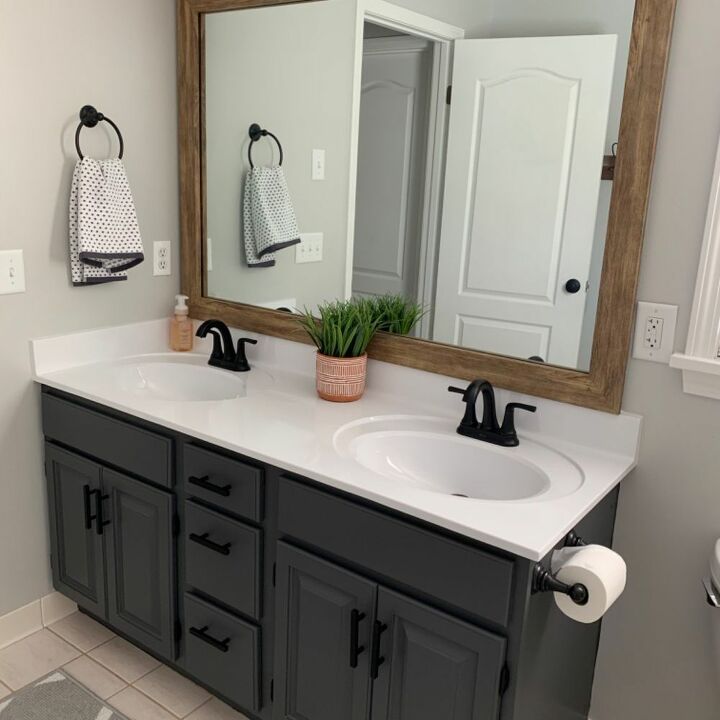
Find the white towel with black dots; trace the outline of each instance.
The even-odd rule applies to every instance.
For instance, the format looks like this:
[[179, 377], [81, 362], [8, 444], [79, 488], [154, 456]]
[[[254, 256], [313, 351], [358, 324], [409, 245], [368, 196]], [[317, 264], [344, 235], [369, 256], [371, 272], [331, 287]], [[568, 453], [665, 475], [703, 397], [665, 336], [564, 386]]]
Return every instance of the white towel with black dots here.
[[76, 163], [70, 195], [69, 236], [72, 281], [74, 285], [91, 285], [128, 279], [126, 271], [144, 261], [144, 251], [133, 200], [122, 159], [100, 160], [85, 158]]
[[248, 267], [272, 267], [275, 263], [275, 252], [299, 244], [301, 240], [295, 213], [282, 166], [251, 168], [246, 179], [244, 197], [244, 242]]

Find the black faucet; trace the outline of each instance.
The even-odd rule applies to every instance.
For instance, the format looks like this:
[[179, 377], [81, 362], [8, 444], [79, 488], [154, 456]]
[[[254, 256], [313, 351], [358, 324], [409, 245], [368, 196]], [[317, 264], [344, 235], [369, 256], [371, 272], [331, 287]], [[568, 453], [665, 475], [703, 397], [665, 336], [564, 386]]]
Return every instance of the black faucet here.
[[242, 337], [238, 342], [236, 350], [233, 345], [233, 340], [229, 329], [225, 323], [219, 320], [208, 320], [199, 326], [195, 336], [203, 339], [210, 333], [213, 338], [213, 349], [208, 364], [212, 366], [236, 372], [248, 372], [251, 368], [247, 359], [245, 348], [246, 344], [257, 345], [257, 340]]
[[[501, 427], [497, 419], [495, 395], [492, 385], [488, 381], [480, 379], [474, 381], [465, 389], [449, 386], [448, 391], [463, 395], [463, 400], [466, 404], [465, 414], [457, 430], [458, 434], [505, 447], [515, 447], [519, 445], [519, 440], [515, 426], [515, 410], [522, 410], [535, 413], [536, 407], [520, 403], [510, 403], [506, 408], [503, 422]], [[481, 393], [483, 397], [483, 420], [479, 423], [476, 412], [476, 402]]]

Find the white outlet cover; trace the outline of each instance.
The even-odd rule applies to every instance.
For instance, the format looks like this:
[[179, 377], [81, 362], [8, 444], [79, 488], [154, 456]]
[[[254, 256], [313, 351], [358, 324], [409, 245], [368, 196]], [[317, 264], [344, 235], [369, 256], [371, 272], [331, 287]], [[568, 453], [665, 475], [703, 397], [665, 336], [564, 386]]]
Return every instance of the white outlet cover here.
[[9, 250], [7, 251], [0, 251], [0, 294], [7, 294], [24, 293], [26, 290], [23, 250]]
[[[637, 359], [641, 359], [664, 364], [669, 364], [673, 353], [678, 311], [678, 306], [656, 303], [638, 302], [633, 357]], [[654, 348], [648, 346], [646, 331], [650, 318], [657, 318], [662, 320], [662, 334], [659, 346]]]
[[171, 245], [170, 241], [155, 241], [153, 244], [153, 276], [170, 276], [172, 271], [171, 260]]
[[325, 180], [326, 151], [323, 149], [313, 149], [312, 154], [312, 181], [321, 181]]

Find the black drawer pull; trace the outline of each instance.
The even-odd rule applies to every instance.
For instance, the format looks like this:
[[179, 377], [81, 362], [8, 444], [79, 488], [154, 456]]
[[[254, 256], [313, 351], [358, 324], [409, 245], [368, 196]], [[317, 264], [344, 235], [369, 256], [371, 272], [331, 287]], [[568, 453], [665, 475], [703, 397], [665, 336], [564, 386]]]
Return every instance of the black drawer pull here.
[[210, 482], [209, 476], [198, 477], [190, 476], [188, 482], [192, 485], [194, 485], [223, 497], [229, 497], [232, 490], [232, 485], [228, 484], [223, 486], [216, 485]]
[[205, 533], [200, 535], [193, 533], [189, 536], [189, 540], [206, 548], [225, 556], [229, 556], [232, 543], [226, 543], [222, 545], [214, 542], [209, 539], [209, 533]]
[[358, 665], [358, 657], [365, 651], [365, 647], [359, 645], [359, 623], [366, 618], [366, 614], [354, 609], [351, 611], [351, 625], [350, 648], [350, 666], [352, 669], [356, 669]]
[[103, 509], [103, 502], [109, 498], [109, 495], [105, 495], [99, 490], [95, 490], [96, 511], [94, 517], [96, 524], [96, 534], [102, 537], [104, 528], [105, 527], [111, 524], [111, 522], [104, 520]]
[[388, 625], [376, 620], [373, 631], [373, 647], [371, 661], [371, 679], [377, 680], [379, 676], [379, 667], [385, 663], [385, 657], [381, 656], [380, 646], [382, 635], [388, 628]]
[[92, 529], [92, 522], [96, 519], [96, 515], [93, 515], [91, 509], [91, 502], [93, 495], [94, 495], [100, 492], [95, 489], [91, 490], [89, 485], [85, 485], [83, 488], [84, 514], [85, 522], [85, 529], [88, 530]]
[[208, 634], [208, 626], [205, 626], [201, 628], [190, 627], [190, 634], [208, 644], [221, 652], [226, 653], [230, 650], [230, 637], [220, 641]]

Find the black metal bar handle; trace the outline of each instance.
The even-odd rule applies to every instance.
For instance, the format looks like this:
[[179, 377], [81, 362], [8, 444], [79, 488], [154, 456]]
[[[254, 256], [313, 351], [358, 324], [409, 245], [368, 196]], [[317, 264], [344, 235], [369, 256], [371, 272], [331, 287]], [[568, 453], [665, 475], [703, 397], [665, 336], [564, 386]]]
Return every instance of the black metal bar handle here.
[[380, 645], [383, 633], [388, 629], [387, 625], [379, 621], [376, 621], [373, 630], [373, 646], [371, 660], [371, 672], [370, 670], [371, 679], [377, 680], [379, 676], [379, 669], [385, 662], [385, 657], [381, 655]]
[[104, 495], [101, 491], [97, 490], [95, 491], [96, 509], [95, 517], [96, 527], [96, 534], [102, 537], [104, 528], [112, 523], [104, 519], [103, 510], [103, 502], [109, 498], [109, 495]]
[[189, 484], [197, 486], [210, 492], [212, 492], [223, 497], [229, 497], [232, 490], [232, 485], [228, 484], [223, 486], [216, 485], [209, 481], [209, 476], [197, 477], [191, 476], [188, 480]]
[[354, 608], [351, 613], [350, 655], [350, 667], [355, 670], [358, 666], [358, 657], [366, 650], [365, 646], [361, 646], [359, 643], [359, 628], [360, 622], [366, 618], [366, 614]]
[[91, 504], [93, 495], [94, 495], [100, 492], [96, 489], [91, 490], [90, 485], [85, 485], [83, 488], [84, 514], [85, 522], [85, 530], [91, 530], [93, 521], [96, 519], [96, 515], [92, 515]]
[[189, 540], [215, 552], [225, 556], [229, 556], [231, 551], [232, 543], [226, 543], [222, 545], [218, 544], [209, 539], [209, 533], [205, 533], [200, 535], [193, 533], [189, 536]]
[[191, 635], [201, 640], [221, 652], [226, 653], [230, 650], [230, 638], [226, 638], [223, 640], [218, 640], [210, 635], [208, 632], [209, 626], [205, 626], [200, 628], [191, 627], [189, 631]]

